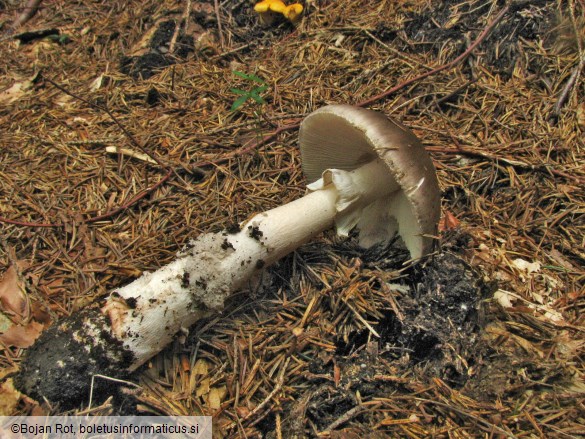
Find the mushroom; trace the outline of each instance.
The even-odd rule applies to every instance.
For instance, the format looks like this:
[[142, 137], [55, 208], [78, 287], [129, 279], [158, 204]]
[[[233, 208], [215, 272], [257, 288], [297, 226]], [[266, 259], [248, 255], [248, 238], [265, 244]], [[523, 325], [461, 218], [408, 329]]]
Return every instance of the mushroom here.
[[367, 183], [377, 185], [375, 200], [359, 210], [352, 197], [362, 196], [363, 188], [356, 188], [354, 193], [340, 191], [335, 224], [339, 235], [346, 236], [356, 225], [360, 232], [359, 237], [360, 245], [367, 248], [379, 242], [387, 241], [398, 232], [413, 258], [418, 259], [430, 252], [440, 215], [440, 193], [434, 165], [420, 141], [409, 129], [377, 112], [347, 105], [330, 105], [312, 113], [302, 123], [299, 135], [303, 170], [309, 182], [308, 190], [321, 189], [332, 183], [340, 187], [345, 187], [345, 171], [352, 171], [366, 164], [372, 169], [377, 162], [380, 170], [366, 174]]
[[254, 6], [254, 10], [259, 14], [261, 22], [266, 25], [269, 25], [273, 23], [277, 14], [281, 14], [290, 21], [294, 23], [303, 11], [303, 6], [297, 3], [286, 6], [282, 0], [263, 0]]
[[275, 19], [277, 14], [281, 14], [285, 11], [286, 6], [282, 0], [263, 0], [255, 5], [254, 9], [259, 15], [260, 21], [265, 25], [269, 25], [273, 23]]
[[87, 394], [91, 375], [123, 376], [135, 370], [171, 342], [177, 333], [189, 327], [202, 317], [221, 310], [227, 297], [237, 290], [245, 288], [260, 271], [335, 224], [338, 234], [346, 236], [352, 228], [357, 227], [361, 245], [367, 247], [390, 239], [398, 232], [413, 258], [421, 258], [431, 251], [440, 211], [440, 194], [434, 167], [422, 144], [407, 128], [377, 112], [345, 105], [331, 105], [311, 113], [301, 124], [299, 140], [304, 172], [309, 182], [309, 193], [300, 199], [256, 215], [242, 225], [239, 231], [203, 234], [188, 244], [171, 263], [152, 273], [146, 273], [128, 285], [114, 290], [103, 304], [66, 319], [45, 332], [27, 353], [16, 381], [18, 388], [32, 397], [70, 405]]
[[282, 13], [284, 17], [293, 23], [295, 23], [299, 18], [303, 10], [303, 6], [297, 2], [286, 7], [284, 11]]

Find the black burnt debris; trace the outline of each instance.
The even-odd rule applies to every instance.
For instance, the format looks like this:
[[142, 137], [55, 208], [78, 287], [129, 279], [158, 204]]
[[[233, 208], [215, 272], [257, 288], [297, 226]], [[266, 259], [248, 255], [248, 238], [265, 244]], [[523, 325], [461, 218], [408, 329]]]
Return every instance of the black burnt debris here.
[[[303, 412], [303, 417], [311, 420], [317, 430], [321, 431], [359, 404], [355, 399], [356, 393], [364, 400], [386, 397], [390, 394], [410, 391], [407, 377], [413, 375], [439, 378], [454, 388], [462, 388], [470, 377], [469, 369], [480, 361], [485, 349], [481, 342], [480, 305], [489, 288], [475, 271], [455, 253], [443, 252], [407, 269], [394, 286], [395, 301], [398, 312], [390, 307], [383, 311], [383, 317], [371, 324], [380, 337], [376, 337], [367, 329], [352, 332], [347, 338], [339, 337], [334, 355], [315, 356], [308, 366], [308, 389], [283, 409], [285, 413]], [[344, 264], [353, 258], [365, 270], [375, 267], [383, 267], [387, 273], [400, 268], [408, 257], [400, 243], [393, 243], [389, 246], [376, 246], [364, 252], [355, 246], [351, 240], [340, 244], [331, 252], [340, 256]], [[318, 258], [317, 252], [329, 253], [327, 246], [312, 250], [307, 247], [301, 258]], [[302, 426], [297, 426], [292, 416], [284, 426], [292, 433], [304, 431]], [[336, 386], [331, 383], [332, 368], [338, 368], [340, 381]], [[332, 264], [321, 256], [321, 264]], [[374, 283], [374, 288], [382, 288], [381, 283]], [[266, 430], [274, 427], [267, 423]], [[281, 266], [279, 270], [288, 269]]]
[[181, 282], [181, 286], [184, 288], [188, 288], [190, 284], [190, 275], [188, 272], [184, 272], [182, 276]]
[[134, 297], [130, 297], [125, 299], [125, 302], [129, 308], [134, 309], [136, 308], [137, 304], [137, 299]]
[[[95, 307], [80, 312], [54, 325], [43, 333], [33, 346], [27, 350], [15, 380], [15, 386], [22, 392], [38, 401], [47, 400], [63, 409], [73, 408], [89, 398], [93, 376], [100, 375], [115, 378], [125, 378], [128, 374], [126, 370], [133, 360], [132, 354], [123, 348], [120, 342], [110, 335], [110, 326], [106, 317]], [[98, 401], [116, 393], [119, 386], [110, 381], [102, 379], [94, 379], [93, 398]]]
[[437, 375], [451, 382], [455, 378], [465, 381], [464, 371], [458, 358], [472, 358], [479, 335], [479, 306], [485, 287], [477, 274], [460, 258], [450, 253], [442, 253], [422, 265], [413, 267], [409, 273], [410, 293], [403, 294], [399, 301], [402, 312], [402, 319], [390, 313], [377, 325], [381, 336], [381, 353], [386, 347], [388, 357], [401, 356], [407, 353], [412, 362], [430, 361]]
[[223, 250], [234, 249], [234, 247], [232, 243], [226, 239], [225, 239], [221, 245], [221, 247]]
[[263, 232], [256, 226], [248, 226], [249, 234], [250, 237], [260, 242], [262, 237], [263, 237]]
[[[436, 374], [449, 381], [457, 380], [453, 384], [463, 384], [465, 379], [461, 363], [457, 359], [473, 357], [475, 347], [478, 341], [480, 328], [479, 321], [479, 304], [486, 287], [478, 276], [461, 258], [449, 253], [444, 253], [435, 256], [424, 264], [410, 268], [404, 285], [397, 288], [404, 288], [397, 301], [401, 311], [400, 315], [389, 309], [374, 327], [380, 336], [377, 349], [380, 356], [390, 361], [400, 360], [409, 364], [417, 364], [424, 362], [435, 370]], [[369, 330], [363, 330], [352, 334], [346, 342], [340, 340], [337, 345], [337, 355], [347, 356], [361, 349], [369, 341]]]
[[231, 223], [226, 226], [226, 233], [231, 235], [239, 233], [241, 229], [240, 230], [240, 226], [236, 223]]

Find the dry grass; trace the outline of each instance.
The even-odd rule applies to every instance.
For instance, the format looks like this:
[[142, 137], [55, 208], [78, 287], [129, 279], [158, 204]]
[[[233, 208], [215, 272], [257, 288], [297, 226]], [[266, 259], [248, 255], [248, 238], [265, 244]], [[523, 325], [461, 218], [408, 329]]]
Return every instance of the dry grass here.
[[[411, 369], [373, 358], [367, 347], [345, 358], [336, 355], [336, 343], [381, 318], [383, 309], [399, 309], [400, 304], [378, 285], [398, 279], [402, 272], [370, 269], [352, 252], [335, 253], [341, 244], [330, 233], [297, 252], [271, 272], [280, 282], [234, 299], [222, 315], [200, 325], [182, 346], [179, 342], [154, 359], [139, 377], [138, 409], [141, 413], [212, 414], [223, 435], [259, 437], [261, 431], [274, 430], [273, 436], [360, 437], [375, 430], [382, 437], [575, 437], [584, 433], [585, 190], [585, 140], [583, 2], [518, 2], [498, 18], [498, 2], [462, 1], [440, 6], [433, 2], [310, 1], [297, 28], [285, 25], [263, 30], [246, 1], [220, 1], [221, 39], [216, 15], [197, 8], [214, 2], [71, 2], [45, 0], [39, 13], [20, 30], [58, 29], [71, 40], [63, 44], [42, 38], [23, 45], [8, 36], [1, 41], [4, 62], [0, 67], [0, 273], [18, 262], [27, 263], [21, 274], [29, 301], [56, 319], [79, 310], [114, 287], [169, 261], [188, 238], [244, 220], [251, 214], [296, 199], [304, 193], [295, 129], [304, 115], [328, 103], [360, 103], [379, 97], [368, 106], [400, 119], [423, 139], [438, 168], [445, 217], [456, 218], [461, 230], [472, 238], [463, 256], [489, 280], [497, 282], [497, 298], [485, 304], [481, 363], [465, 365], [470, 381], [457, 390], [420, 366]], [[137, 51], [136, 45], [157, 20], [170, 13], [203, 23], [211, 31], [207, 45], [144, 80], [120, 73], [119, 58]], [[257, 74], [270, 86], [262, 109], [249, 104], [236, 113], [228, 111], [236, 97], [229, 89], [249, 87], [233, 70]], [[311, 416], [313, 399], [338, 407], [337, 419], [322, 427]], [[494, 30], [471, 54], [445, 70], [433, 72], [461, 55], [491, 22]], [[0, 361], [8, 375], [17, 368], [23, 349], [6, 347]], [[106, 145], [149, 154], [156, 162], [105, 152]], [[366, 383], [383, 391], [363, 399], [357, 391]], [[5, 34], [15, 11], [0, 9]], [[518, 260], [540, 263], [539, 271], [528, 271]], [[32, 403], [23, 400], [13, 410], [30, 412]], [[555, 11], [563, 9], [561, 26]], [[107, 402], [97, 412], [112, 410]], [[370, 358], [366, 371], [358, 366]], [[347, 392], [340, 398], [340, 381]]]

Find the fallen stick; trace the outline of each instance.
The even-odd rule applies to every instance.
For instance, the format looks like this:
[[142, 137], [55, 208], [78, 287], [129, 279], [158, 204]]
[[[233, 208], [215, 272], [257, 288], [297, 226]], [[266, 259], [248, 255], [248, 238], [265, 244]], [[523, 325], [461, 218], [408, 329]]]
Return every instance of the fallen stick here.
[[11, 25], [13, 29], [16, 29], [24, 24], [32, 18], [37, 12], [42, 1], [43, 0], [29, 0], [26, 5], [23, 11], [15, 21]]

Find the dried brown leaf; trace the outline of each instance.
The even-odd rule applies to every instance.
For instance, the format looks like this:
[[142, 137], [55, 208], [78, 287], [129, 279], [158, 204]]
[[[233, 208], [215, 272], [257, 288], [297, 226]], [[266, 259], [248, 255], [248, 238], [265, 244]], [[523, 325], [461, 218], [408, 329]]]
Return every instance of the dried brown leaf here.
[[444, 231], [456, 229], [460, 225], [460, 221], [456, 218], [454, 214], [449, 211], [445, 211], [444, 215], [441, 219], [439, 223], [439, 231], [444, 232]]
[[49, 313], [45, 307], [38, 302], [31, 302], [31, 314], [33, 319], [38, 322], [47, 325], [51, 322], [51, 318]]
[[8, 347], [14, 346], [20, 348], [26, 348], [32, 345], [41, 333], [43, 329], [43, 325], [34, 321], [32, 321], [26, 325], [15, 325], [2, 334], [0, 334], [0, 343], [1, 343]]
[[57, 278], [48, 282], [43, 285], [40, 285], [40, 289], [48, 296], [58, 295], [64, 291], [63, 283], [64, 285], [64, 280], [61, 278]]
[[29, 314], [29, 308], [27, 299], [24, 293], [24, 288], [19, 279], [17, 271], [14, 266], [10, 266], [0, 281], [0, 307], [15, 323], [19, 323], [27, 318]]
[[0, 416], [8, 416], [13, 415], [21, 396], [20, 392], [15, 389], [13, 384], [12, 379], [9, 379], [0, 385]]
[[220, 408], [222, 399], [224, 399], [227, 392], [226, 388], [227, 387], [223, 386], [218, 388], [217, 387], [211, 388], [208, 396], [209, 408], [216, 410]]
[[9, 88], [1, 92], [0, 93], [0, 103], [5, 104], [9, 104], [16, 101], [20, 99], [32, 88], [33, 84], [32, 80], [23, 80], [25, 81], [16, 82]]

